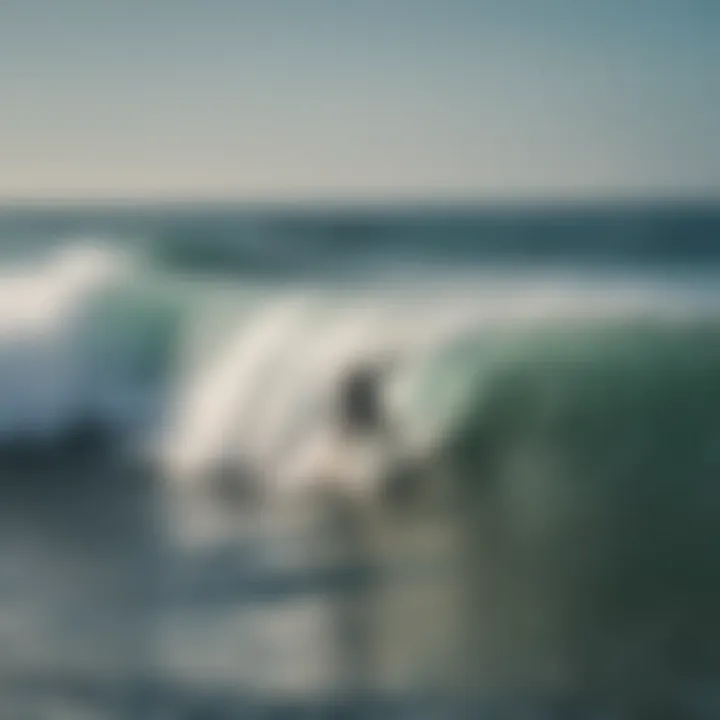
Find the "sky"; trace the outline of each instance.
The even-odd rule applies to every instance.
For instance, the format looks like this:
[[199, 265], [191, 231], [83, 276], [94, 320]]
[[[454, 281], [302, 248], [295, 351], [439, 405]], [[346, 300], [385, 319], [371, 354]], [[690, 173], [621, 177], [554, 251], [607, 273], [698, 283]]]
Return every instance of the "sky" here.
[[219, 198], [223, 199], [564, 197], [604, 194], [720, 196], [720, 2], [713, 0], [272, 0], [0, 0], [0, 198]]

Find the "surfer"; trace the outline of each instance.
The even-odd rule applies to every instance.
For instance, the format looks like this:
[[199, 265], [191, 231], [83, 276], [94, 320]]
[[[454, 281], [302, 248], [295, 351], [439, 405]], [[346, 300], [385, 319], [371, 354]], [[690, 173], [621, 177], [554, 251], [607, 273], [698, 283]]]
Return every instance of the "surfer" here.
[[340, 392], [339, 423], [344, 434], [348, 436], [366, 436], [380, 432], [386, 424], [382, 405], [380, 387], [384, 369], [378, 363], [365, 363], [352, 368], [340, 382]]
[[340, 381], [338, 421], [342, 448], [353, 458], [352, 447], [360, 451], [360, 457], [354, 455], [356, 462], [362, 462], [363, 449], [370, 452], [371, 464], [380, 475], [377, 479], [383, 497], [392, 504], [403, 504], [409, 501], [415, 489], [417, 472], [413, 472], [414, 463], [403, 452], [397, 430], [384, 405], [384, 391], [388, 373], [394, 364], [377, 360], [361, 362], [349, 369]]

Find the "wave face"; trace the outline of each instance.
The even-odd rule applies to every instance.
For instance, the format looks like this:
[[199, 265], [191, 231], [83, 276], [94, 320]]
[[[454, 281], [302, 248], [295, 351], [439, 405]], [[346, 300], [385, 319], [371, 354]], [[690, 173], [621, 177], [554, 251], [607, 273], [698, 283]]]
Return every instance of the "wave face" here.
[[[663, 318], [648, 321], [616, 320], [592, 328], [563, 326], [531, 331], [507, 346], [502, 360], [482, 382], [485, 391], [470, 394], [471, 400], [446, 440], [446, 460], [462, 487], [475, 583], [474, 604], [482, 625], [479, 659], [497, 673], [496, 682], [520, 682], [523, 687], [558, 681], [602, 696], [660, 698], [703, 679], [712, 683], [720, 666], [720, 639], [715, 631], [720, 590], [718, 513], [720, 461], [718, 406], [720, 402], [720, 324], [716, 319], [675, 322]], [[531, 668], [521, 680], [501, 673], [517, 673], [518, 667]]]

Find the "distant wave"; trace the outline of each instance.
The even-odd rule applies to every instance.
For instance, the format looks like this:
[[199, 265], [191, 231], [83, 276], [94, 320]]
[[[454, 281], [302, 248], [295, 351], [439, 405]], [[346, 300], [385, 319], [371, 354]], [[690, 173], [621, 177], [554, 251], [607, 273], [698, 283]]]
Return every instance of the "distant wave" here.
[[358, 211], [292, 211], [244, 216], [241, 212], [211, 213], [184, 213], [173, 222], [158, 220], [148, 224], [146, 245], [157, 262], [175, 270], [223, 275], [320, 277], [324, 274], [341, 272], [351, 274], [433, 265], [456, 269], [469, 266], [479, 269], [486, 265], [515, 268], [524, 265], [599, 267], [673, 268], [720, 262], [720, 215], [716, 207], [686, 208], [672, 206], [644, 208], [640, 207], [491, 210], [446, 212]]

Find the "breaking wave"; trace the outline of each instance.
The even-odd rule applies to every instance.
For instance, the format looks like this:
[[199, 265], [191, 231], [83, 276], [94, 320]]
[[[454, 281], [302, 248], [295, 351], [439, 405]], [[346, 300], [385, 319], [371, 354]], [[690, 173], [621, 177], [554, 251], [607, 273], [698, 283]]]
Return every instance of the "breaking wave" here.
[[[714, 284], [671, 282], [664, 276], [653, 278], [538, 273], [444, 272], [409, 275], [390, 284], [377, 281], [275, 283], [244, 278], [226, 282], [177, 275], [120, 244], [87, 240], [65, 243], [31, 262], [6, 264], [0, 276], [0, 383], [0, 437], [4, 441], [59, 436], [81, 422], [99, 422], [124, 441], [141, 441], [173, 478], [204, 478], [218, 469], [251, 469], [270, 486], [302, 485], [318, 470], [333, 439], [338, 386], [349, 367], [365, 362], [385, 362], [389, 368], [381, 391], [392, 423], [394, 456], [429, 456], [455, 435], [468, 407], [487, 394], [497, 368], [505, 365], [508, 348], [524, 347], [521, 339], [580, 323], [584, 330], [628, 320], [681, 323], [713, 314], [718, 306]], [[363, 481], [368, 485], [389, 457], [375, 458]], [[602, 364], [604, 345], [598, 343], [595, 358]], [[533, 368], [530, 350], [521, 367]]]
[[45, 441], [66, 432], [73, 426], [89, 422], [99, 423], [120, 433], [137, 429], [158, 410], [164, 361], [171, 355], [172, 313], [144, 278], [131, 257], [115, 249], [88, 240], [61, 247], [40, 260], [18, 262], [4, 266], [0, 275], [0, 383], [2, 402], [0, 410], [0, 438], [7, 443], [30, 437]]

